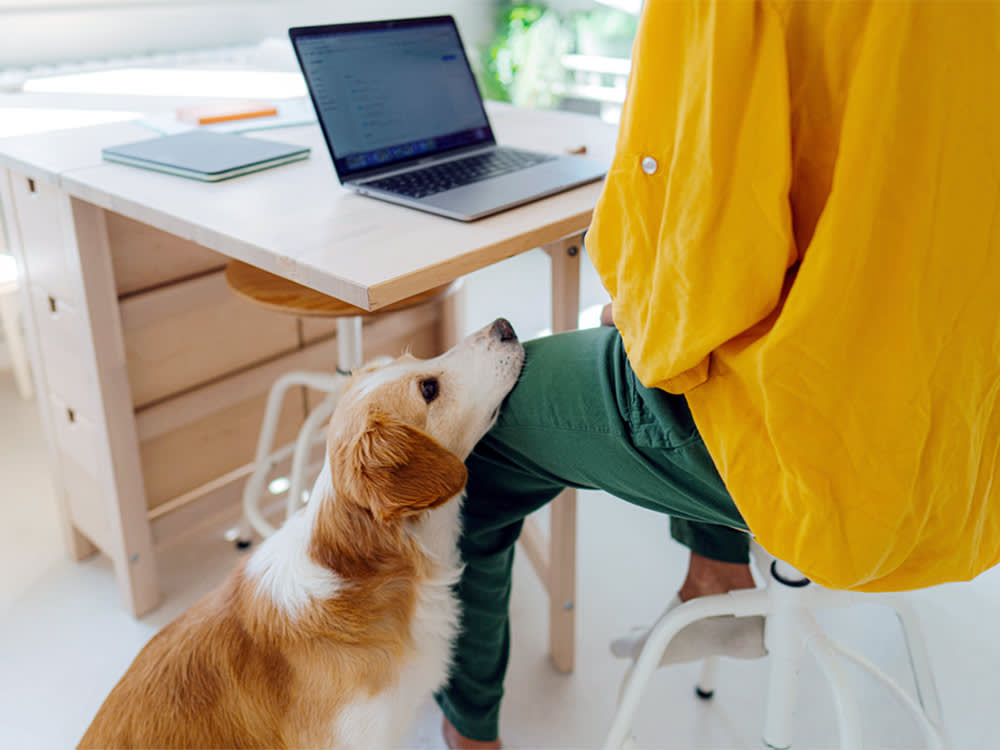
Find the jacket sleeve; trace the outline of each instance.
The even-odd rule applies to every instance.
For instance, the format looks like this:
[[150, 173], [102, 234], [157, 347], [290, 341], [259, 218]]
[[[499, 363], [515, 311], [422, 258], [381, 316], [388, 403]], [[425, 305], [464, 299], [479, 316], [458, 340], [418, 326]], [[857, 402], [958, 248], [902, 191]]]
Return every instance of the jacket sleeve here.
[[587, 249], [613, 301], [615, 318], [637, 377], [647, 386], [684, 394], [710, 377], [710, 352], [767, 318], [779, 305], [786, 272], [796, 261], [788, 198], [791, 169], [787, 72], [782, 19], [770, 5], [742, 0], [686, 2], [647, 0], [633, 49], [632, 68], [616, 151], [587, 239]]

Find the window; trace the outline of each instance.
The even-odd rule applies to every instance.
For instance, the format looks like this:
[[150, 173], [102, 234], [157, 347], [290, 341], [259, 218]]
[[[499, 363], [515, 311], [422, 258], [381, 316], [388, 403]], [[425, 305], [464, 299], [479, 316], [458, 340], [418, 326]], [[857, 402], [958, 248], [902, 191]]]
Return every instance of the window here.
[[257, 44], [265, 38], [285, 38], [290, 26], [444, 13], [456, 16], [466, 45], [478, 43], [488, 35], [493, 5], [492, 0], [448, 0], [440, 3], [427, 0], [368, 0], [363, 3], [349, 3], [336, 0], [0, 0], [0, 71], [45, 66], [59, 66], [92, 61]]

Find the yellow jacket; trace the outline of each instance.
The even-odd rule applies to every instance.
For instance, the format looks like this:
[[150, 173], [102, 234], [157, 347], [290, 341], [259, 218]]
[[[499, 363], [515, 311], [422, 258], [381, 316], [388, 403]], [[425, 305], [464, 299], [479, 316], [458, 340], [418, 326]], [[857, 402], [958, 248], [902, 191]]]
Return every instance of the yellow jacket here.
[[1000, 558], [1000, 2], [680, 2], [647, 0], [633, 52], [633, 68], [615, 157], [586, 243], [611, 297], [630, 361], [642, 383], [686, 395], [697, 425], [738, 507], [760, 544], [821, 584], [863, 590], [900, 590], [974, 577]]

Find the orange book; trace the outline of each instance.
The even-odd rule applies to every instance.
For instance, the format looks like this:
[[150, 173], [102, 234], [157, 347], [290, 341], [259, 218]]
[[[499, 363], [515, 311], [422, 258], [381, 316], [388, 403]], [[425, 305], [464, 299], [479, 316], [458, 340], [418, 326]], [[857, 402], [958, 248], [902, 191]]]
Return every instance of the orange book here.
[[183, 121], [203, 125], [245, 119], [277, 115], [277, 108], [270, 103], [255, 101], [232, 101], [211, 104], [197, 105], [177, 109], [177, 118]]

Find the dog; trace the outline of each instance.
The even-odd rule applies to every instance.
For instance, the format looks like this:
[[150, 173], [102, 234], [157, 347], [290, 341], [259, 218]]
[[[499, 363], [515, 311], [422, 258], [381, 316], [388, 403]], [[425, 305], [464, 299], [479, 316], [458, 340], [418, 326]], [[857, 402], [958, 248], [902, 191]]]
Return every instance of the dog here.
[[306, 506], [263, 543], [218, 589], [199, 601], [150, 640], [108, 696], [79, 744], [79, 748], [353, 748], [375, 750], [397, 746], [418, 708], [447, 678], [459, 609], [451, 589], [462, 571], [457, 545], [460, 529], [460, 500], [467, 478], [464, 460], [496, 420], [501, 404], [519, 377], [525, 353], [508, 321], [500, 318], [436, 359], [421, 360], [405, 355], [386, 364], [364, 368], [349, 382], [329, 423], [324, 463]]

